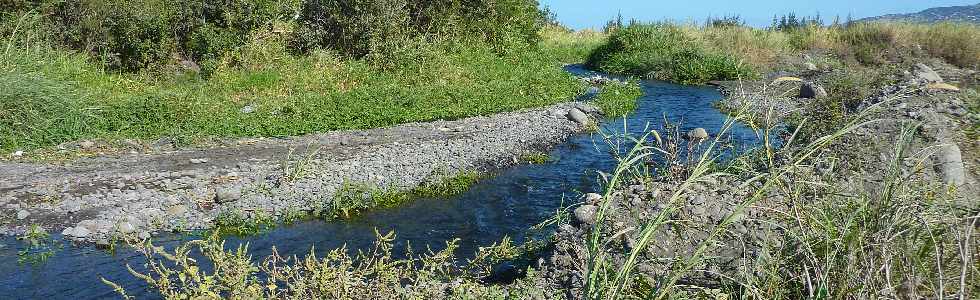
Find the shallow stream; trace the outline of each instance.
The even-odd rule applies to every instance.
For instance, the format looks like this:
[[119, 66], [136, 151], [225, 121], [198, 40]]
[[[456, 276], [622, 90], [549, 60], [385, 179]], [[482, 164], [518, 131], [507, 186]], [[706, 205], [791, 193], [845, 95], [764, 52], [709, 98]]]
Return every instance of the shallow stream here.
[[[257, 236], [229, 239], [225, 247], [235, 247], [244, 242], [248, 242], [250, 251], [255, 259], [269, 255], [274, 245], [281, 254], [306, 255], [314, 245], [319, 253], [345, 245], [352, 250], [370, 248], [375, 240], [375, 230], [398, 233], [395, 249], [404, 249], [408, 243], [419, 250], [430, 244], [435, 251], [442, 248], [447, 240], [460, 239], [459, 256], [473, 255], [478, 247], [492, 244], [507, 235], [519, 243], [525, 239], [529, 228], [553, 216], [561, 206], [575, 203], [579, 194], [597, 191], [597, 171], [610, 171], [615, 163], [609, 153], [609, 148], [598, 134], [577, 134], [550, 151], [551, 162], [542, 164], [524, 165], [498, 171], [460, 195], [437, 199], [420, 199], [399, 207], [374, 211], [352, 220], [324, 221], [307, 221], [276, 228]], [[153, 293], [147, 292], [145, 283], [128, 273], [127, 263], [138, 269], [145, 261], [141, 255], [123, 247], [112, 253], [89, 246], [75, 246], [61, 240], [60, 235], [54, 234], [56, 252], [41, 264], [20, 263], [18, 254], [26, 245], [12, 238], [0, 238], [0, 299], [85, 299], [118, 298], [117, 294], [99, 279], [103, 277], [124, 286], [129, 294], [138, 298], [155, 298]], [[625, 118], [626, 130], [631, 134], [640, 135], [649, 122], [651, 128], [659, 128], [665, 117], [673, 121], [681, 121], [682, 131], [701, 126], [711, 133], [718, 132], [726, 117], [711, 105], [722, 97], [716, 89], [709, 87], [684, 86], [655, 81], [643, 81], [644, 96], [639, 100], [637, 110]], [[737, 125], [732, 132], [735, 141], [744, 145], [751, 145], [757, 139], [750, 129]], [[624, 118], [609, 118], [602, 123], [602, 131], [622, 134], [624, 130]], [[170, 247], [195, 237], [179, 236], [162, 236], [154, 239], [156, 244]], [[568, 71], [581, 77], [591, 73], [579, 66], [568, 66]]]

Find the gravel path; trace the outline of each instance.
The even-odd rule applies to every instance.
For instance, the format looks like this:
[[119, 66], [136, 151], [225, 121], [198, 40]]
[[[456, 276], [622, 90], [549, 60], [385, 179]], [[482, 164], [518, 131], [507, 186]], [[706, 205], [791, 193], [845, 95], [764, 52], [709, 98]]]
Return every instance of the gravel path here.
[[20, 234], [33, 223], [76, 240], [95, 241], [105, 240], [117, 233], [149, 236], [157, 232], [212, 227], [219, 213], [229, 211], [253, 213], [261, 211], [276, 217], [329, 204], [334, 194], [345, 182], [374, 185], [383, 189], [410, 189], [424, 183], [464, 171], [484, 172], [518, 163], [520, 157], [549, 147], [586, 128], [568, 117], [577, 106], [586, 111], [582, 104], [566, 103], [538, 109], [451, 121], [406, 124], [388, 128], [357, 131], [341, 131], [284, 139], [254, 139], [237, 141], [234, 145], [205, 149], [187, 149], [149, 154], [133, 154], [80, 159], [63, 164], [0, 162], [0, 234]]

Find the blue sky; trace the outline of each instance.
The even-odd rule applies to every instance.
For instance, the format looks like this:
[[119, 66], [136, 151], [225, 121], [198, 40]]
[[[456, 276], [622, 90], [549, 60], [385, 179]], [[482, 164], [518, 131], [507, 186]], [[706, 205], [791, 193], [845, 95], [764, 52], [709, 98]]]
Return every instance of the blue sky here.
[[592, 28], [599, 28], [620, 11], [625, 19], [634, 18], [645, 21], [659, 21], [668, 19], [682, 21], [702, 21], [708, 16], [740, 15], [752, 26], [765, 26], [771, 23], [772, 15], [795, 12], [799, 15], [814, 15], [819, 12], [828, 22], [836, 15], [840, 15], [843, 20], [849, 13], [857, 18], [893, 13], [904, 13], [915, 12], [932, 7], [977, 4], [980, 0], [825, 0], [819, 1], [803, 0], [664, 0], [539, 0], [543, 5], [547, 5], [555, 12], [562, 23], [575, 29]]

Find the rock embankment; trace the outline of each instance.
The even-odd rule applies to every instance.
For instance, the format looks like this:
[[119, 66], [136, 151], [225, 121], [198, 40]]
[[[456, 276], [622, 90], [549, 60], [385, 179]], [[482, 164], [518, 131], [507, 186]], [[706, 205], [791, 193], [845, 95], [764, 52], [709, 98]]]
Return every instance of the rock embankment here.
[[0, 162], [0, 216], [0, 233], [17, 234], [33, 223], [76, 240], [96, 241], [120, 234], [151, 235], [158, 232], [212, 227], [220, 213], [231, 212], [282, 216], [294, 212], [329, 207], [335, 192], [346, 184], [364, 184], [383, 189], [405, 190], [464, 171], [485, 171], [517, 163], [522, 156], [541, 150], [564, 140], [571, 134], [588, 128], [590, 110], [581, 103], [566, 103], [538, 109], [451, 121], [408, 124], [387, 128], [358, 131], [343, 131], [284, 139], [255, 139], [238, 141], [229, 146], [205, 149], [186, 149], [150, 154], [132, 154], [81, 159], [58, 165], [26, 162]]

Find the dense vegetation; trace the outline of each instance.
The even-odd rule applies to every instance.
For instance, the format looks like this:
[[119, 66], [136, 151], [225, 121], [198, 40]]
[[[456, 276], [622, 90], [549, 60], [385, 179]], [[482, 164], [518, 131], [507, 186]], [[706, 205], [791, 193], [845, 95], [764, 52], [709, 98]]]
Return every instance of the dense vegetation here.
[[634, 22], [628, 25], [612, 22], [610, 39], [589, 56], [589, 65], [602, 71], [642, 76], [687, 84], [702, 84], [711, 80], [731, 80], [757, 77], [759, 74], [786, 67], [782, 58], [797, 56], [801, 52], [831, 53], [838, 67], [858, 68], [885, 64], [904, 63], [923, 57], [937, 57], [962, 68], [975, 68], [980, 62], [980, 27], [971, 24], [951, 23], [928, 25], [905, 23], [851, 23], [822, 26], [820, 20], [800, 19], [793, 21], [776, 21], [773, 28], [757, 29], [745, 26], [736, 18], [714, 20], [703, 26], [662, 23], [647, 24]]
[[[548, 22], [538, 10], [536, 1], [508, 0], [479, 2], [449, 1], [404, 2], [381, 0], [328, 1], [202, 0], [143, 0], [137, 5], [127, 0], [26, 1], [4, 2], [0, 35], [0, 151], [39, 149], [82, 139], [136, 139], [150, 141], [164, 137], [186, 143], [213, 138], [251, 136], [288, 136], [329, 130], [370, 128], [408, 122], [458, 118], [541, 106], [570, 100], [585, 89], [583, 85], [561, 69], [561, 63], [580, 61], [585, 50], [571, 50], [566, 47], [589, 47], [594, 44], [563, 45], [539, 34], [568, 34], [566, 30], [544, 28]], [[376, 26], [396, 19], [398, 26]]]
[[641, 76], [687, 84], [702, 84], [710, 80], [727, 79], [734, 79], [747, 75], [749, 71], [731, 56], [709, 50], [701, 45], [692, 42], [680, 27], [669, 24], [632, 24], [626, 27], [614, 30], [606, 43], [591, 54], [588, 60], [590, 67], [606, 72]]

